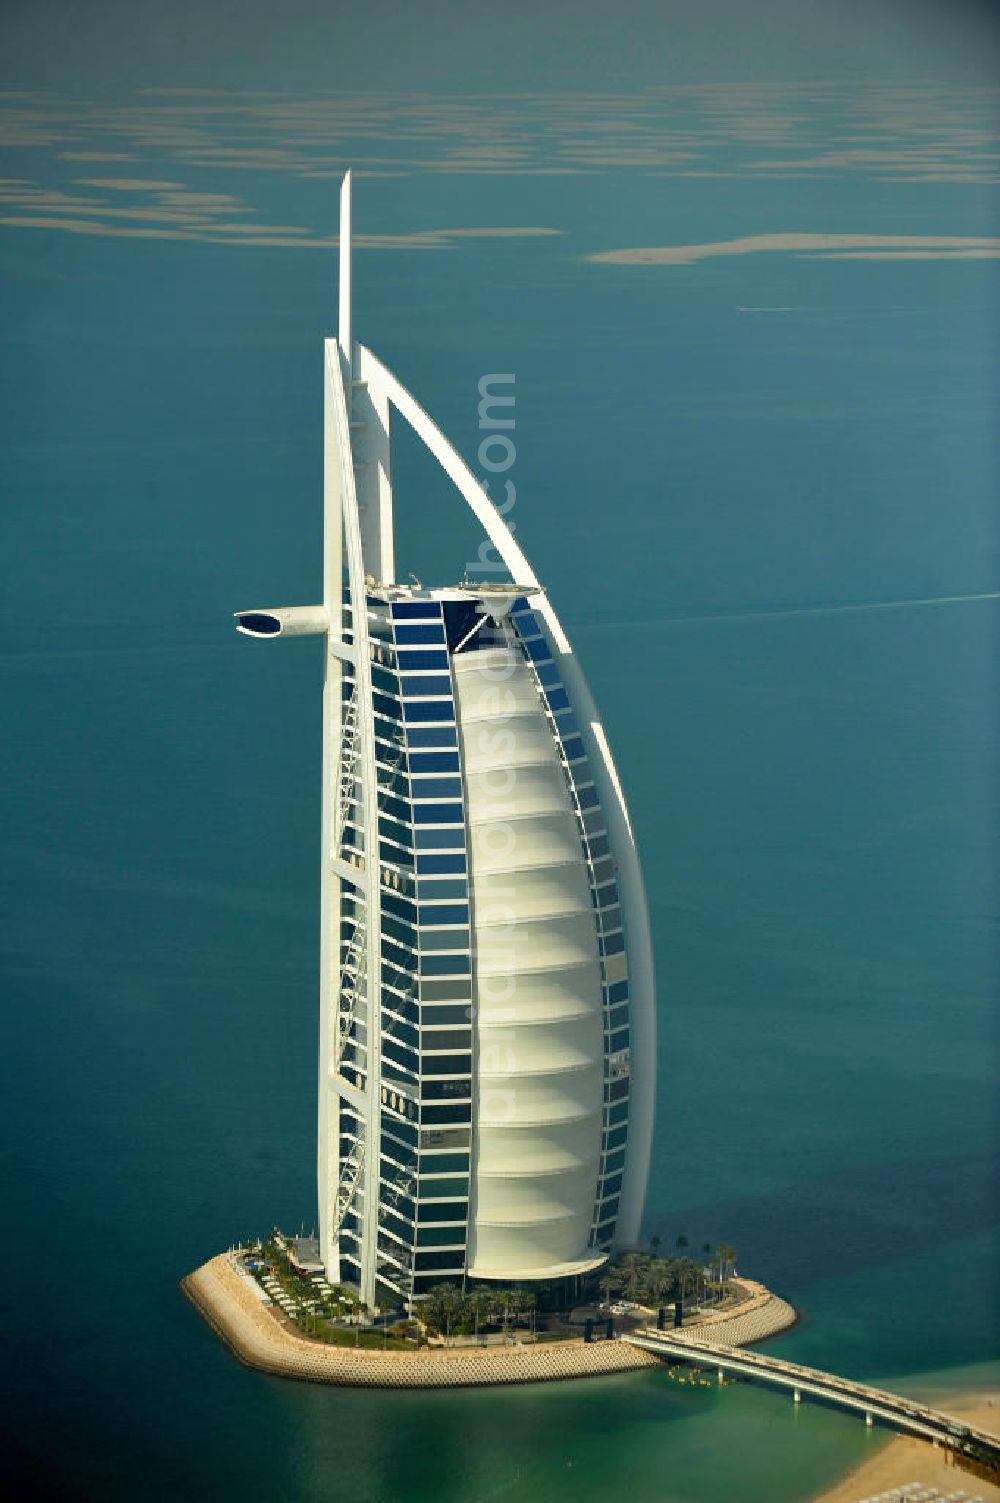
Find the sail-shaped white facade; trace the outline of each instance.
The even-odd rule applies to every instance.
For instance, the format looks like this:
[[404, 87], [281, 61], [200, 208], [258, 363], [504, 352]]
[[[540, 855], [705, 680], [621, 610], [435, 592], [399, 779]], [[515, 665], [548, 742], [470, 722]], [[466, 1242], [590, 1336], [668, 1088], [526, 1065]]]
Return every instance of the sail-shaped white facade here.
[[[483, 488], [414, 397], [351, 333], [350, 176], [341, 191], [340, 336], [325, 345], [324, 596], [319, 605], [239, 612], [237, 630], [259, 639], [311, 633], [325, 643], [318, 1170], [321, 1255], [329, 1278], [356, 1284], [367, 1304], [406, 1299], [445, 1279], [548, 1280], [586, 1272], [638, 1237], [649, 1167], [655, 1094], [655, 998], [647, 909], [634, 839], [608, 743], [575, 655], [534, 572]], [[502, 584], [426, 588], [396, 583], [392, 524], [391, 415], [408, 421], [471, 507], [511, 576]]]

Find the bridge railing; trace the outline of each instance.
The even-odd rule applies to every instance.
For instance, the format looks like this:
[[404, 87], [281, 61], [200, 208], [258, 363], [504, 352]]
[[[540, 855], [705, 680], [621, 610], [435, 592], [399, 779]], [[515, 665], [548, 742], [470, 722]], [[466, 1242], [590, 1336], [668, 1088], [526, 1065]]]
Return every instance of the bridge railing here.
[[623, 1339], [642, 1345], [648, 1350], [690, 1359], [699, 1359], [706, 1365], [760, 1375], [798, 1390], [810, 1391], [877, 1415], [908, 1431], [922, 1433], [955, 1449], [970, 1443], [1000, 1460], [1000, 1437], [915, 1400], [834, 1374], [783, 1359], [728, 1346], [701, 1341], [692, 1334], [644, 1328]]

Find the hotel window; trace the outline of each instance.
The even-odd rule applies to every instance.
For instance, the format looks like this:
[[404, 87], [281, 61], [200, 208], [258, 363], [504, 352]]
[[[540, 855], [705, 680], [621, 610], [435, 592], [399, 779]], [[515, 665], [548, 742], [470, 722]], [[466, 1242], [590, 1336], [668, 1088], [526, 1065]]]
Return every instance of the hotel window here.
[[[428, 1222], [440, 1223], [445, 1222], [464, 1222], [467, 1215], [468, 1207], [464, 1202], [454, 1201], [431, 1202], [421, 1201], [418, 1205], [418, 1222], [422, 1224]], [[453, 1238], [450, 1240], [460, 1240], [460, 1238]]]
[[422, 953], [440, 953], [461, 951], [467, 953], [471, 950], [468, 925], [459, 927], [430, 930], [424, 929], [420, 931], [419, 946]]
[[[408, 765], [411, 773], [430, 772], [458, 772], [460, 767], [457, 752], [410, 752], [408, 757]], [[411, 745], [414, 744], [412, 732], [410, 738]]]
[[424, 1105], [421, 1109], [421, 1121], [428, 1127], [443, 1127], [462, 1124], [469, 1124], [471, 1120], [471, 1104], [460, 1104], [445, 1103]]
[[[422, 1152], [420, 1158], [420, 1167], [419, 1172], [422, 1185], [427, 1175], [458, 1173], [467, 1176], [470, 1165], [468, 1153], [458, 1153], [448, 1152], [432, 1153]], [[463, 1182], [467, 1184], [467, 1177]]]
[[468, 952], [461, 954], [421, 954], [419, 964], [420, 975], [432, 977], [457, 976], [470, 973], [470, 958]]
[[418, 875], [423, 876], [431, 874], [456, 874], [464, 873], [466, 869], [466, 859], [465, 854], [451, 855], [443, 854], [421, 854], [417, 856], [416, 865]]
[[461, 782], [458, 777], [417, 777], [412, 780], [412, 797], [417, 800], [434, 799], [450, 799], [461, 800], [462, 795]]
[[442, 625], [429, 623], [416, 625], [402, 624], [396, 626], [395, 631], [396, 642], [399, 646], [420, 645], [444, 645], [444, 633]]
[[425, 1025], [423, 1032], [423, 1044], [425, 1052], [429, 1050], [459, 1050], [466, 1051], [471, 1049], [471, 1032], [470, 1028], [460, 1029], [451, 1028], [429, 1029]]
[[425, 700], [406, 700], [403, 704], [403, 716], [408, 725], [414, 722], [429, 723], [436, 723], [454, 722], [454, 708], [451, 699], [437, 699]]
[[[410, 748], [444, 748], [457, 746], [457, 735], [453, 724], [434, 726], [410, 726], [407, 730], [407, 739]], [[410, 759], [411, 770], [415, 770], [412, 755]], [[453, 719], [453, 713], [449, 717]]]
[[471, 1053], [450, 1054], [427, 1053], [427, 1038], [425, 1034], [424, 1041], [424, 1050], [422, 1056], [422, 1072], [424, 1076], [438, 1075], [463, 1077], [454, 1084], [462, 1089], [448, 1094], [463, 1095], [468, 1094], [468, 1080], [471, 1074], [472, 1060]]
[[464, 1245], [466, 1233], [466, 1225], [464, 1215], [459, 1224], [451, 1226], [431, 1226], [421, 1225], [417, 1232], [417, 1247], [454, 1246], [461, 1249]]
[[418, 802], [413, 805], [412, 814], [415, 823], [426, 825], [459, 825], [463, 823], [463, 807], [461, 803]]
[[469, 921], [469, 909], [467, 904], [451, 904], [429, 905], [422, 902], [419, 911], [419, 922], [422, 927], [453, 925], [467, 925]]
[[394, 621], [417, 619], [441, 620], [441, 604], [437, 601], [393, 601], [390, 608]]
[[438, 651], [426, 649], [414, 649], [410, 650], [401, 648], [398, 653], [398, 664], [401, 671], [424, 670], [446, 670], [448, 666], [448, 656], [445, 650]]
[[[462, 1272], [464, 1246], [459, 1245], [453, 1253], [431, 1253], [417, 1252], [415, 1256], [415, 1265], [417, 1269]], [[425, 1281], [428, 1287], [432, 1284], [434, 1280]], [[459, 1235], [458, 1241], [462, 1245], [464, 1240]]]
[[463, 880], [448, 880], [420, 881], [418, 888], [418, 899], [421, 904], [436, 899], [465, 898], [468, 894], [468, 886], [467, 881]]
[[[421, 1022], [425, 1025], [452, 1025], [468, 1020], [471, 1008], [468, 984], [437, 981], [424, 981], [421, 986], [424, 1003], [421, 1009]], [[426, 999], [429, 993], [436, 998], [440, 997], [444, 991], [459, 999], [452, 1005], [427, 1005]]]
[[403, 698], [408, 699], [433, 697], [451, 697], [451, 681], [447, 675], [428, 674], [423, 676], [404, 676], [402, 680]]

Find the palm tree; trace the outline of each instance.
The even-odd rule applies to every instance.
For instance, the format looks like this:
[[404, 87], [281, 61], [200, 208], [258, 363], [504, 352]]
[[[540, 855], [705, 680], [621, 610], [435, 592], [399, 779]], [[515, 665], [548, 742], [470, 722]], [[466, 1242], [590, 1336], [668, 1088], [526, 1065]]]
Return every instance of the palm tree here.
[[655, 1234], [650, 1237], [650, 1246], [652, 1249], [654, 1255], [656, 1255], [658, 1249], [661, 1244], [661, 1238]]
[[689, 1245], [687, 1237], [682, 1234], [677, 1236], [676, 1243], [675, 1242], [676, 1247], [681, 1249], [685, 1248]]
[[488, 1323], [492, 1310], [492, 1300], [487, 1290], [475, 1290], [468, 1296], [474, 1323], [474, 1333], [477, 1339], [479, 1335], [480, 1322]]

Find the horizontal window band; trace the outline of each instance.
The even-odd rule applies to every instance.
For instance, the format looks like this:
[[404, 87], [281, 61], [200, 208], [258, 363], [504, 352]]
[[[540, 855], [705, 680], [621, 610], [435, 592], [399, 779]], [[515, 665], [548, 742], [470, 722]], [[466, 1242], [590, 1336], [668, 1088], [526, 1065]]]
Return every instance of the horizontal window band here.
[[397, 652], [398, 668], [403, 672], [415, 670], [447, 670], [449, 663], [447, 651], [443, 650], [439, 651], [432, 649], [407, 649], [402, 647]]
[[403, 701], [403, 717], [408, 726], [412, 722], [438, 723], [443, 724], [454, 723], [455, 717], [454, 705], [451, 699], [440, 699], [409, 700]]
[[[438, 851], [464, 851], [466, 843], [466, 834], [464, 825], [458, 826], [443, 826], [417, 827], [414, 831], [414, 844], [417, 852]], [[418, 854], [418, 871], [422, 869], [420, 863], [421, 858]]]
[[388, 912], [411, 924], [415, 923], [418, 911], [415, 901], [402, 895], [398, 895], [388, 890], [384, 890], [381, 894], [381, 905], [384, 912]]
[[433, 1053], [425, 1049], [421, 1056], [422, 1069], [427, 1073], [448, 1076], [463, 1080], [471, 1079], [472, 1061], [471, 1052], [459, 1053]]
[[471, 1030], [470, 1026], [460, 1027], [451, 1026], [435, 1027], [424, 1026], [420, 1029], [424, 1054], [439, 1050], [470, 1053], [472, 1045]]
[[453, 725], [429, 726], [410, 725], [406, 732], [408, 747], [412, 749], [457, 748], [457, 732]]
[[421, 825], [464, 825], [464, 810], [461, 802], [415, 802], [412, 806], [412, 818], [414, 823]]
[[422, 802], [429, 799], [452, 800], [462, 800], [462, 786], [459, 777], [413, 776], [410, 795], [414, 802]]
[[416, 955], [412, 952], [405, 949], [383, 938], [381, 947], [383, 961], [389, 961], [398, 969], [410, 972], [416, 972]]
[[467, 1218], [467, 1203], [463, 1201], [453, 1201], [429, 1202], [420, 1201], [417, 1208], [419, 1223], [434, 1222], [447, 1222], [462, 1225]]
[[467, 904], [454, 904], [444, 903], [437, 905], [431, 905], [421, 902], [418, 911], [418, 921], [422, 929], [453, 925], [469, 925], [470, 911]]
[[[410, 772], [414, 774], [425, 772], [434, 773], [459, 772], [459, 760], [457, 752], [437, 751], [410, 751], [407, 759]], [[411, 746], [414, 744], [411, 736]]]
[[397, 723], [401, 716], [401, 704], [399, 700], [376, 690], [372, 696], [372, 704], [374, 713]]
[[421, 853], [416, 856], [416, 867], [418, 875], [422, 877], [430, 874], [453, 875], [464, 874], [466, 870], [466, 857], [464, 853], [455, 855], [443, 854], [425, 854]]
[[470, 958], [468, 953], [454, 955], [421, 953], [419, 967], [421, 977], [454, 977], [471, 973]]
[[470, 934], [468, 923], [461, 926], [436, 928], [422, 928], [419, 932], [419, 949], [422, 954], [435, 954], [451, 952], [470, 954], [471, 950]]
[[[450, 1003], [435, 1002], [421, 1004], [421, 1028], [432, 1026], [456, 1027], [468, 1022], [471, 1005], [471, 996], [467, 994], [464, 999], [458, 998]], [[452, 983], [437, 983], [434, 985], [452, 985]], [[467, 993], [472, 990], [468, 987]]]
[[418, 899], [421, 904], [439, 899], [466, 898], [468, 894], [468, 881], [464, 879], [449, 878], [439, 879], [432, 878], [428, 879], [421, 878], [418, 888]]
[[417, 1233], [417, 1247], [454, 1247], [459, 1254], [465, 1250], [465, 1230], [467, 1217], [453, 1226], [421, 1226]]
[[421, 1136], [428, 1132], [461, 1130], [466, 1134], [471, 1133], [471, 1105], [445, 1103], [423, 1106], [421, 1110]]
[[433, 1178], [420, 1174], [418, 1196], [421, 1202], [439, 1198], [449, 1200], [463, 1200], [468, 1198], [469, 1184], [468, 1177], [445, 1177]]
[[414, 645], [445, 645], [444, 627], [440, 624], [428, 622], [427, 624], [397, 625], [394, 634], [397, 647], [402, 647]]
[[426, 698], [442, 698], [451, 702], [452, 688], [450, 677], [446, 674], [428, 674], [421, 675], [403, 675], [400, 680], [404, 701]]
[[442, 614], [442, 606], [440, 601], [413, 601], [404, 600], [389, 602], [389, 608], [393, 621], [425, 620], [429, 619], [440, 621]]
[[449, 1272], [459, 1274], [464, 1273], [464, 1243], [456, 1249], [455, 1255], [440, 1253], [423, 1253], [418, 1250], [415, 1255], [415, 1266], [417, 1270], [439, 1273]]
[[471, 1162], [469, 1150], [463, 1151], [445, 1150], [421, 1150], [419, 1162], [419, 1176], [422, 1184], [427, 1175], [448, 1174], [457, 1174], [467, 1178]]
[[399, 847], [384, 840], [379, 840], [379, 855], [380, 863], [387, 866], [401, 867], [405, 870], [412, 870], [413, 862], [413, 854], [412, 850]]

